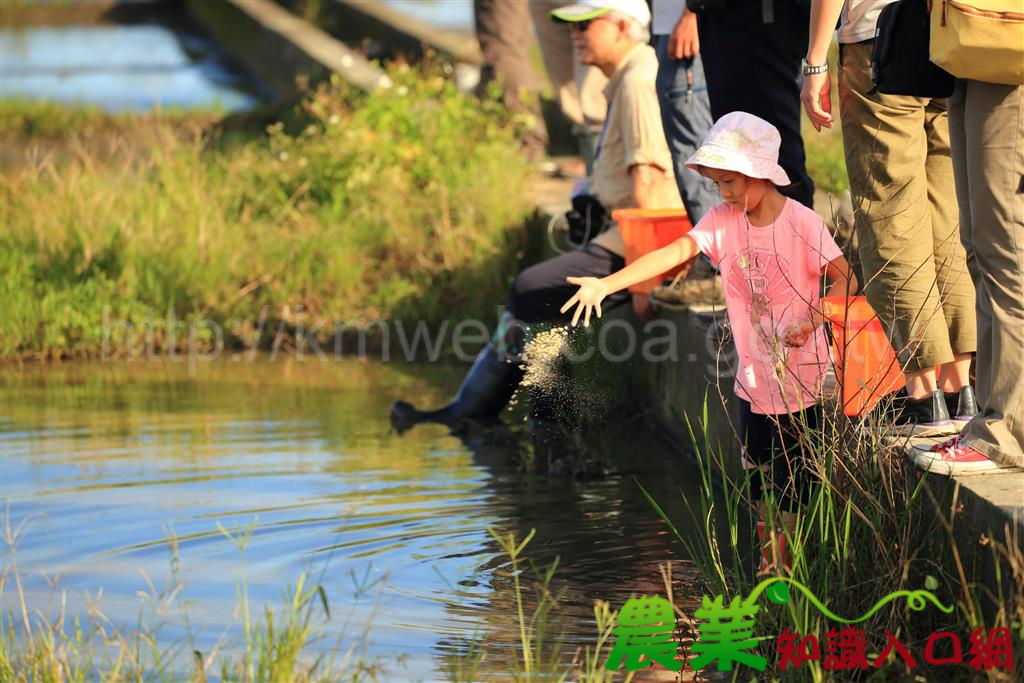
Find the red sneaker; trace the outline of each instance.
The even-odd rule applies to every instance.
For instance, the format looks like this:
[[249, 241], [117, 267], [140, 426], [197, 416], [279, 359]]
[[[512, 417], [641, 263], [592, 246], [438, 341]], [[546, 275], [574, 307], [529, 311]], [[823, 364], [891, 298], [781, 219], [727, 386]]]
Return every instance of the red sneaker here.
[[775, 530], [775, 543], [772, 543], [771, 533], [766, 539], [766, 523], [758, 521], [756, 525], [757, 534], [761, 544], [761, 560], [756, 575], [761, 576], [776, 574], [790, 575], [792, 571], [792, 560], [784, 530], [780, 527]]
[[1015, 468], [996, 463], [980, 452], [965, 444], [959, 435], [946, 441], [935, 444], [913, 444], [908, 449], [908, 454], [918, 468], [935, 474], [951, 476], [957, 475], [995, 473]]

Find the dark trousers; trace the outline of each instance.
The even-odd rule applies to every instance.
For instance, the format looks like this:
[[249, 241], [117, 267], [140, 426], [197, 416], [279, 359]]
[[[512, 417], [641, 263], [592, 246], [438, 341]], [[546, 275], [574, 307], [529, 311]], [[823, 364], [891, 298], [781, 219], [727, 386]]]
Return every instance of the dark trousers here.
[[752, 412], [750, 403], [738, 398], [740, 435], [744, 445], [744, 455], [747, 462], [761, 469], [763, 476], [753, 471], [750, 483], [752, 500], [757, 501], [764, 499], [764, 486], [770, 487], [780, 510], [794, 512], [807, 503], [810, 497], [812, 478], [806, 465], [807, 443], [803, 437], [818, 430], [821, 422], [821, 407], [816, 405], [797, 413], [774, 415], [765, 415]]
[[[526, 323], [562, 321], [570, 322], [572, 314], [571, 309], [565, 316], [558, 311], [579, 288], [566, 282], [566, 276], [583, 276], [604, 277], [624, 267], [624, 259], [601, 247], [591, 243], [523, 269], [516, 277], [509, 294], [508, 310], [518, 320]], [[601, 306], [604, 311], [630, 300], [629, 292], [623, 291], [607, 297]]]
[[715, 120], [732, 111], [743, 111], [761, 117], [778, 128], [782, 139], [779, 162], [793, 182], [789, 187], [779, 189], [784, 194], [813, 209], [814, 184], [806, 172], [804, 147], [800, 132], [801, 114], [800, 90], [802, 83], [800, 65], [808, 47], [809, 4], [798, 0], [730, 0], [724, 9], [709, 7], [698, 13], [698, 29], [705, 76], [708, 88], [712, 115]]

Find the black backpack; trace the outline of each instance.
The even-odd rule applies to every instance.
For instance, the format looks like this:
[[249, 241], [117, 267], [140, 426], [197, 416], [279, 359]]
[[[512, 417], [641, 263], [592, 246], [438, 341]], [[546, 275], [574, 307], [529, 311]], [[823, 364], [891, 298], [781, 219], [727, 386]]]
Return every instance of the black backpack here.
[[929, 61], [929, 42], [930, 30], [928, 0], [898, 0], [883, 8], [878, 18], [871, 60], [872, 78], [875, 84], [874, 91], [886, 94], [934, 98], [945, 98], [952, 94], [955, 83], [955, 77]]

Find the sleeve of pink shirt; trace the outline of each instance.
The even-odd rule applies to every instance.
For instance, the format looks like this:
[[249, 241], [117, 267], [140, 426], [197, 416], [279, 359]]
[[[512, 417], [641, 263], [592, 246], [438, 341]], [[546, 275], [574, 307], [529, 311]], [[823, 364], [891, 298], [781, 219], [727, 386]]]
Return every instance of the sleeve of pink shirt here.
[[722, 237], [724, 227], [721, 223], [722, 213], [719, 207], [715, 207], [704, 216], [688, 234], [694, 240], [701, 252], [708, 256], [714, 266], [718, 266], [722, 256]]

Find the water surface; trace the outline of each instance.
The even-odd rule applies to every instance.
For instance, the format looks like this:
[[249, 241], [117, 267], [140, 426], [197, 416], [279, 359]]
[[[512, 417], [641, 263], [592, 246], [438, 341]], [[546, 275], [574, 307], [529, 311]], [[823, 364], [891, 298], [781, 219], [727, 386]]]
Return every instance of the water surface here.
[[[562, 558], [555, 586], [564, 592], [562, 613], [571, 647], [593, 638], [592, 603], [601, 598], [618, 607], [631, 593], [661, 592], [657, 563], [687, 557], [640, 494], [635, 477], [685, 526], [680, 492], [695, 497], [698, 473], [639, 422], [624, 424], [617, 435], [591, 443], [614, 463], [618, 473], [602, 481], [580, 482], [525, 475], [514, 466], [509, 444], [466, 444], [438, 427], [419, 428], [401, 437], [391, 433], [385, 412], [398, 395], [436, 403], [455, 388], [465, 368], [346, 360], [330, 362], [261, 357], [189, 365], [181, 361], [82, 363], [3, 369], [0, 430], [3, 494], [12, 526], [26, 522], [16, 556], [29, 593], [29, 607], [53, 613], [60, 589], [67, 589], [71, 613], [84, 613], [84, 595], [103, 590], [104, 613], [116, 622], [132, 626], [145, 606], [138, 593], [171, 580], [170, 540], [176, 536], [190, 619], [206, 652], [220, 638], [237, 638], [240, 621], [234, 610], [236, 584], [244, 570], [254, 605], [277, 598], [304, 568], [320, 571], [333, 608], [330, 635], [354, 634], [369, 625], [370, 652], [389, 661], [402, 654], [407, 660], [384, 680], [442, 679], [446, 658], [482, 635], [493, 644], [487, 666], [499, 670], [511, 666], [494, 652], [515, 656], [513, 593], [487, 526], [513, 531], [521, 537], [536, 528], [529, 555], [541, 564]], [[253, 536], [243, 558], [217, 525], [252, 528]], [[675, 571], [692, 582], [692, 569], [680, 561]], [[12, 608], [13, 591], [5, 591], [3, 610]], [[181, 623], [175, 606], [167, 619]], [[61, 580], [56, 590], [42, 576]]]
[[473, 31], [474, 25], [472, 0], [382, 0], [384, 4], [395, 10], [438, 28]]
[[181, 15], [168, 17], [167, 10], [154, 7], [151, 19], [128, 23], [11, 27], [0, 28], [0, 88], [4, 97], [93, 105], [109, 112], [151, 110], [155, 108], [215, 108], [228, 112], [249, 109], [260, 101], [260, 87], [228, 59], [210, 39]]

